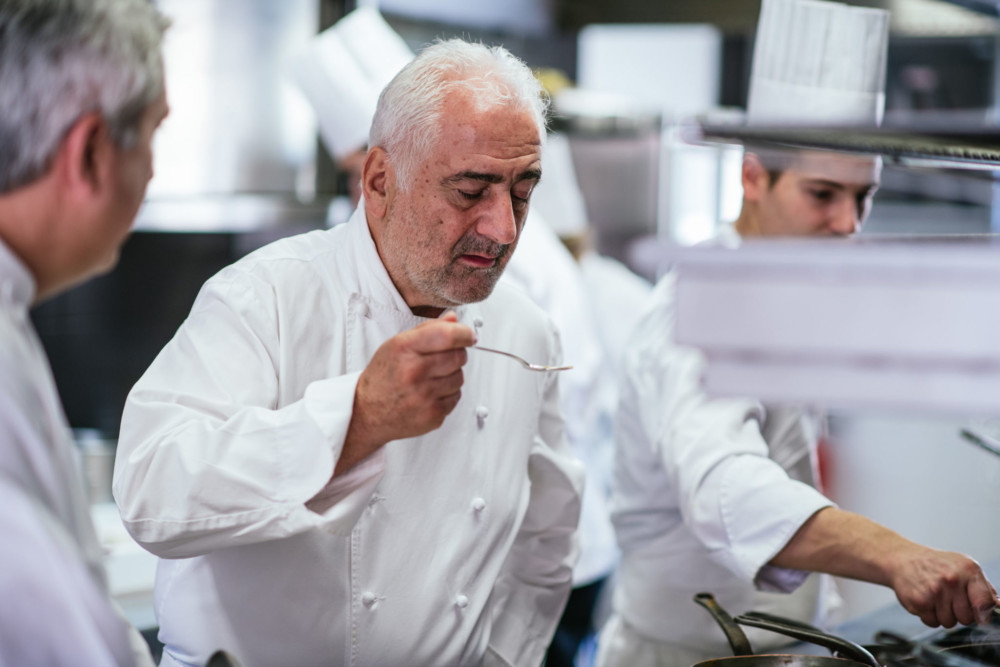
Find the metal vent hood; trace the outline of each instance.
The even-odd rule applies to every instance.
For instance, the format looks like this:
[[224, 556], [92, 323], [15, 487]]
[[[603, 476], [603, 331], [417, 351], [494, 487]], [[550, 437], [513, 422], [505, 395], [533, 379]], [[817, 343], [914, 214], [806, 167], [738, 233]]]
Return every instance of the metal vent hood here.
[[[579, 29], [590, 23], [710, 23], [727, 33], [754, 34], [760, 7], [759, 0], [751, 2], [744, 0], [673, 0], [669, 2], [651, 2], [647, 0], [619, 0], [610, 4], [602, 0], [560, 0], [557, 4], [557, 17], [564, 28]], [[1000, 0], [843, 0], [847, 4], [888, 9], [891, 13], [891, 29], [894, 34], [905, 36], [964, 36], [996, 34], [996, 18], [1000, 11]]]
[[146, 203], [138, 217], [135, 229], [163, 231], [243, 231], [292, 219], [325, 221], [325, 209], [316, 199], [317, 134], [313, 112], [287, 75], [289, 62], [319, 29], [320, 11], [319, 0], [240, 0], [158, 0], [158, 7], [173, 21], [164, 43], [164, 62], [170, 113], [154, 140], [154, 177], [149, 186]]

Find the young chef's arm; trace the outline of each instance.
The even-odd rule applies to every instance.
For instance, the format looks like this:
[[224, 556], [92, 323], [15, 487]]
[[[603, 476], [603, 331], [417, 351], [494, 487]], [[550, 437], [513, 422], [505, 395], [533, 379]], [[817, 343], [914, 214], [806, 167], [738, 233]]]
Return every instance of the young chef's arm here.
[[[538, 430], [529, 461], [530, 497], [522, 525], [493, 593], [499, 600], [491, 634], [487, 665], [540, 665], [551, 639], [572, 586], [572, 570], [578, 556], [577, 530], [584, 476], [582, 465], [574, 458], [563, 435], [563, 422], [559, 406], [557, 382], [553, 373], [542, 377], [545, 384], [543, 406]], [[558, 364], [558, 357], [547, 363]]]
[[[312, 304], [305, 289], [295, 293], [299, 303], [281, 303], [275, 289], [254, 276], [231, 267], [208, 282], [199, 295], [188, 319], [132, 390], [125, 406], [115, 466], [114, 491], [127, 529], [144, 547], [163, 557], [190, 557], [218, 548], [284, 537], [319, 526], [334, 532], [350, 530], [382, 473], [382, 458], [377, 454], [330, 483], [350, 420], [358, 373], [333, 374], [325, 360], [312, 358], [310, 328], [292, 318], [312, 318], [313, 322], [327, 322], [327, 332], [343, 331], [342, 314], [317, 297]], [[324, 513], [312, 511], [306, 503], [322, 492]]]
[[827, 508], [818, 512], [805, 523], [786, 546], [770, 561], [776, 566], [819, 571], [887, 586], [893, 589], [903, 607], [930, 626], [951, 627], [958, 623], [988, 622], [989, 613], [997, 603], [996, 592], [977, 563], [965, 555], [932, 549], [913, 542], [869, 519], [837, 508]]
[[[719, 399], [706, 395], [700, 386], [705, 359], [698, 351], [673, 344], [672, 282], [667, 277], [654, 289], [653, 306], [640, 321], [626, 353], [618, 420], [616, 478], [617, 505], [637, 509], [650, 502], [679, 512], [687, 529], [706, 548], [715, 562], [766, 591], [791, 592], [801, 585], [808, 573], [767, 566], [771, 559], [809, 517], [832, 502], [807, 484], [790, 479], [784, 469], [769, 457], [769, 449], [759, 430], [765, 414], [759, 402], [747, 399]], [[634, 510], [615, 517], [619, 543], [640, 549], [660, 525], [656, 523], [657, 513]], [[808, 444], [802, 443], [802, 454], [808, 457]]]

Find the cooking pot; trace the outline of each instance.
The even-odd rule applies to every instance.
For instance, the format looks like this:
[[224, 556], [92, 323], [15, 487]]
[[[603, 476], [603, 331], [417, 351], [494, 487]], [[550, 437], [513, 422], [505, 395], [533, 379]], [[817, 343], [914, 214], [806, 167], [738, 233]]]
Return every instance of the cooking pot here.
[[[717, 658], [697, 663], [691, 667], [882, 667], [866, 649], [861, 646], [824, 632], [807, 624], [759, 612], [751, 612], [732, 618], [718, 603], [710, 593], [699, 593], [694, 596], [694, 601], [707, 609], [725, 634], [734, 653], [734, 657]], [[768, 630], [830, 649], [846, 657], [787, 654], [764, 654], [754, 655], [750, 644], [740, 624]]]

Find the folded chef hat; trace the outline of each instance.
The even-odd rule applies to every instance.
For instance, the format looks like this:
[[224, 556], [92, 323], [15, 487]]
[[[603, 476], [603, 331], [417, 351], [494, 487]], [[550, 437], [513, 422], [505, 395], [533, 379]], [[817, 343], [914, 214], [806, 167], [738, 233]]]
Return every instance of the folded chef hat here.
[[378, 11], [370, 7], [361, 7], [351, 12], [312, 40], [306, 49], [292, 64], [291, 77], [299, 85], [316, 113], [321, 139], [335, 159], [341, 159], [367, 144], [370, 126], [381, 90], [413, 57], [413, 53], [402, 39], [388, 24]]
[[884, 109], [889, 17], [888, 11], [819, 0], [762, 0], [754, 51], [746, 120], [752, 124], [875, 125], [881, 122]]

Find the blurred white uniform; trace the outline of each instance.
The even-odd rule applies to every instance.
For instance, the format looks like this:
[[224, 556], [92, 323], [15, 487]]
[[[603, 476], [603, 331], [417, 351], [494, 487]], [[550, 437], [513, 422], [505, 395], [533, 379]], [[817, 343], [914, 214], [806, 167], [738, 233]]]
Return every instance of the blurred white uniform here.
[[145, 641], [123, 618], [110, 601], [100, 547], [89, 516], [79, 457], [61, 406], [46, 356], [29, 319], [29, 309], [37, 288], [30, 274], [4, 243], [0, 242], [0, 508], [0, 661], [0, 665], [153, 665]]
[[644, 309], [652, 286], [616, 261], [588, 251], [577, 261], [558, 237], [556, 230], [578, 233], [586, 229], [586, 213], [573, 170], [567, 137], [550, 133], [543, 148], [543, 178], [533, 193], [530, 214], [502, 279], [518, 285], [552, 318], [560, 333], [565, 361], [574, 368], [559, 377], [562, 409], [566, 420], [566, 434], [574, 453], [584, 464], [587, 474], [580, 525], [581, 556], [574, 571], [574, 587], [587, 585], [611, 574], [619, 558], [610, 516], [609, 499], [613, 452], [613, 425], [618, 402], [618, 370], [625, 341]]
[[[598, 664], [604, 667], [643, 665], [682, 665], [732, 654], [724, 634], [709, 614], [691, 599], [697, 592], [708, 591], [733, 615], [753, 608], [824, 626], [839, 603], [830, 578], [767, 565], [811, 515], [832, 503], [814, 488], [817, 427], [814, 417], [792, 406], [768, 409], [753, 399], [723, 399], [707, 396], [700, 387], [704, 359], [699, 351], [673, 344], [674, 276], [667, 274], [656, 286], [652, 304], [627, 348], [617, 436], [612, 515], [622, 555], [612, 617], [601, 636]], [[883, 108], [888, 22], [888, 12], [818, 0], [763, 0], [756, 38], [747, 115], [750, 123], [877, 124]], [[790, 641], [774, 633], [746, 629], [755, 650]]]
[[[808, 573], [766, 566], [809, 516], [832, 503], [810, 485], [816, 431], [794, 411], [774, 411], [769, 416], [758, 402], [750, 399], [709, 399], [699, 387], [703, 360], [700, 352], [672, 344], [672, 275], [658, 282], [649, 312], [643, 317], [626, 352], [616, 451], [613, 509], [614, 524], [623, 553], [613, 602], [615, 614], [601, 638], [601, 663], [606, 665], [687, 664], [732, 653], [722, 632], [707, 613], [691, 600], [701, 590], [713, 593], [722, 606], [734, 614], [753, 609], [824, 624], [836, 597], [820, 595], [820, 577], [803, 587]], [[788, 642], [778, 634], [747, 629], [755, 650]]]

